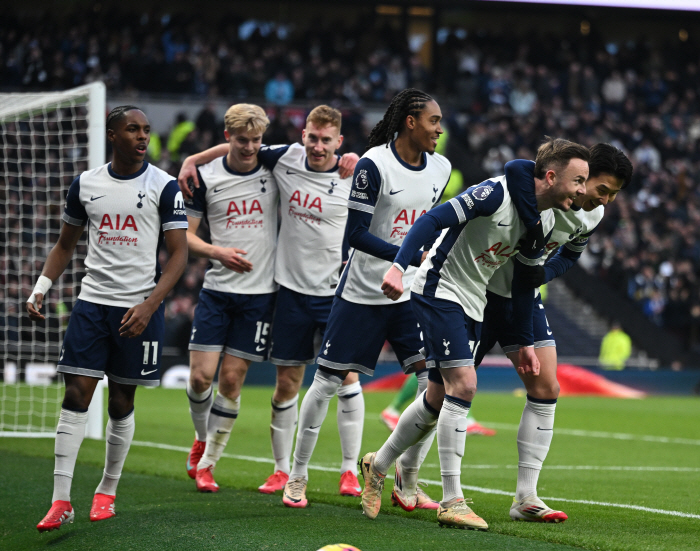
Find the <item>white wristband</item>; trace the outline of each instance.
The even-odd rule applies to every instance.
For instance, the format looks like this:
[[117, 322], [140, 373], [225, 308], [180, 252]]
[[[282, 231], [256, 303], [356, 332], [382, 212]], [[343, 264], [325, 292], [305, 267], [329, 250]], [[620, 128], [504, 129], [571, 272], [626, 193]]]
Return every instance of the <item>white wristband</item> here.
[[401, 273], [405, 273], [405, 269], [399, 264], [397, 263], [393, 263], [393, 266], [397, 268]]
[[51, 279], [45, 276], [40, 275], [38, 279], [34, 289], [27, 302], [31, 303], [36, 309], [37, 306], [36, 295], [41, 294], [44, 298], [47, 292], [49, 291], [52, 285]]

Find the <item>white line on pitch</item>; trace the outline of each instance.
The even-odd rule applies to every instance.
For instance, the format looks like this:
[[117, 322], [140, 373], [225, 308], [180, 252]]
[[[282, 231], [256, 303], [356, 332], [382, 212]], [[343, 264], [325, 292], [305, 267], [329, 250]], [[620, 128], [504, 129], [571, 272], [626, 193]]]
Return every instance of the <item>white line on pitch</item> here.
[[[645, 507], [633, 505], [583, 500], [578, 500], [554, 497], [542, 497], [543, 500], [592, 505], [630, 509], [653, 513], [662, 514], [687, 518], [700, 519], [700, 515]], [[165, 444], [151, 442], [133, 441], [132, 446], [146, 447], [189, 453], [190, 448]], [[224, 453], [222, 456], [227, 458], [260, 463], [274, 464], [274, 460], [270, 458], [237, 455]], [[513, 496], [512, 492], [466, 485], [462, 485], [463, 489], [482, 493], [509, 496]], [[312, 470], [328, 472], [339, 472], [338, 467], [333, 468], [309, 464], [308, 469]], [[441, 486], [441, 482], [433, 480], [421, 479], [421, 481], [431, 485]]]
[[[564, 470], [571, 471], [575, 470], [590, 471], [630, 471], [653, 472], [676, 472], [689, 473], [700, 472], [700, 468], [682, 467], [664, 467], [642, 466], [606, 466], [584, 465], [575, 465], [571, 466], [563, 465], [548, 465], [544, 468], [548, 470]], [[482, 465], [462, 464], [462, 470], [471, 469], [483, 470], [496, 469], [517, 469], [518, 465]], [[422, 466], [426, 468], [439, 468], [439, 464], [431, 463], [424, 463]]]
[[[700, 440], [694, 439], [665, 437], [661, 436], [639, 435], [598, 431], [591, 431], [571, 429], [565, 429], [555, 428], [555, 434], [560, 435], [566, 435], [584, 437], [603, 438], [623, 440], [635, 440], [649, 442], [679, 444], [696, 445], [700, 446]], [[519, 426], [514, 424], [488, 423], [483, 423], [486, 427], [505, 430], [518, 430]]]

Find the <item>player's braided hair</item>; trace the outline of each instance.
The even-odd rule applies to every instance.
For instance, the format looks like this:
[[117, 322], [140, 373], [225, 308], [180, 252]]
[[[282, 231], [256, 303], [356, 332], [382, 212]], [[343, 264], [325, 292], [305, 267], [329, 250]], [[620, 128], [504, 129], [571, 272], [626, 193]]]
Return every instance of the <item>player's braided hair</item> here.
[[115, 123], [123, 117], [125, 113], [131, 110], [141, 110], [137, 107], [132, 105], [125, 105], [113, 108], [107, 116], [106, 125], [107, 130], [111, 129], [114, 130]]
[[384, 144], [388, 145], [392, 140], [395, 133], [401, 130], [401, 126], [408, 115], [418, 116], [428, 102], [434, 100], [431, 96], [421, 90], [410, 88], [398, 93], [392, 100], [382, 119], [371, 131], [368, 140], [367, 150], [373, 147]]

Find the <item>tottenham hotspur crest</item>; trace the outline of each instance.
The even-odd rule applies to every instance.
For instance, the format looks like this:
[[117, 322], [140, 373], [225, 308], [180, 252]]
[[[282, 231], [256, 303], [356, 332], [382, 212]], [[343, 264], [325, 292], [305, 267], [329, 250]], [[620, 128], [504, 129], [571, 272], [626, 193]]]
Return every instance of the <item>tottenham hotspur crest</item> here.
[[146, 195], [139, 192], [138, 195], [139, 201], [136, 206], [140, 209], [144, 206], [143, 205], [142, 199], [147, 196]]

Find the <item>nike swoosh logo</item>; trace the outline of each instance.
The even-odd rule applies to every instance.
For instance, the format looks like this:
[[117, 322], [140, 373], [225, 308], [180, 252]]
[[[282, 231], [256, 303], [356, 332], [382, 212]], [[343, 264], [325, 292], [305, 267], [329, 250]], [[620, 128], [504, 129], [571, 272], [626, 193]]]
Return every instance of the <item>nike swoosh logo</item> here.
[[116, 446], [121, 445], [123, 444], [120, 443], [113, 443], [109, 441], [107, 441], [108, 444]]
[[320, 427], [322, 425], [317, 425], [319, 426], [310, 426], [309, 429], [315, 429]]
[[263, 345], [262, 347], [258, 346], [256, 346], [256, 351], [260, 352], [265, 350], [266, 347]]
[[455, 432], [461, 433], [466, 432], [466, 429], [464, 430], [455, 429]]
[[389, 194], [392, 195], [398, 194], [399, 193], [405, 190], [403, 190], [404, 189], [400, 190], [396, 190], [398, 191], [390, 190]]
[[94, 201], [101, 198], [105, 197], [105, 195], [96, 197], [91, 196], [90, 200], [93, 201]]
[[156, 369], [146, 372], [142, 369], [141, 374], [143, 376], [145, 376], [155, 372], [158, 369]]
[[426, 428], [422, 427], [416, 423], [415, 426], [420, 430], [424, 432], [426, 432], [429, 430]]
[[545, 429], [538, 427], [537, 426], [537, 430], [546, 431], [551, 431], [554, 429]]
[[221, 191], [223, 191], [223, 189], [215, 189], [214, 188], [213, 193], [217, 193]]
[[65, 432], [61, 431], [57, 431], [57, 434], [63, 434], [72, 435], [72, 433]]
[[510, 224], [504, 224], [500, 222], [498, 222], [498, 226], [503, 226], [501, 227], [510, 226]]
[[292, 502], [297, 503], [301, 501], [301, 498], [297, 499], [291, 497], [285, 492], [284, 494], [287, 499]]
[[547, 334], [550, 335], [552, 335], [552, 331], [548, 330], [547, 329]]
[[217, 433], [222, 434], [228, 434], [229, 432], [230, 431], [225, 431], [217, 430]]
[[286, 170], [286, 174], [291, 175], [298, 174], [295, 172], [291, 172], [293, 171]]
[[343, 414], [344, 413], [348, 413], [353, 412], [358, 410], [356, 409], [352, 410], [341, 410]]

